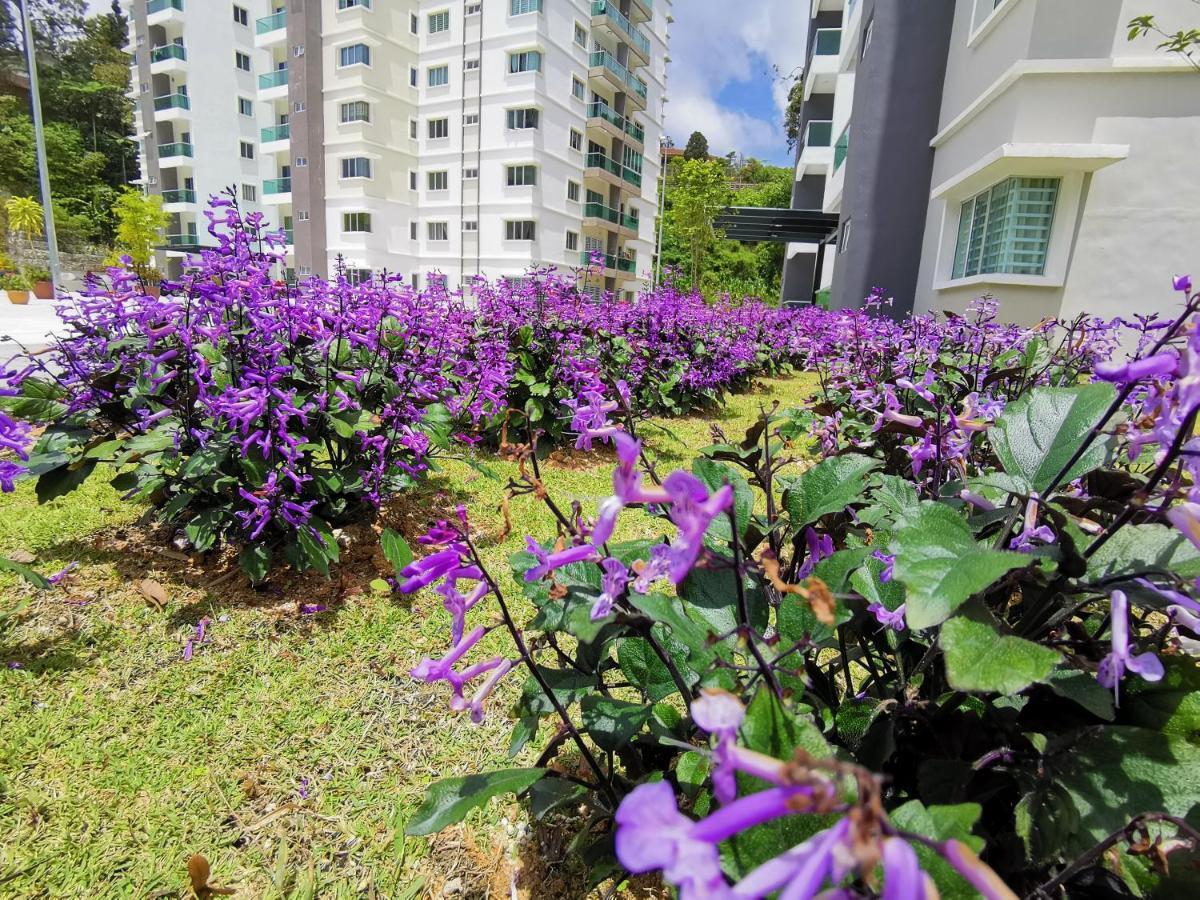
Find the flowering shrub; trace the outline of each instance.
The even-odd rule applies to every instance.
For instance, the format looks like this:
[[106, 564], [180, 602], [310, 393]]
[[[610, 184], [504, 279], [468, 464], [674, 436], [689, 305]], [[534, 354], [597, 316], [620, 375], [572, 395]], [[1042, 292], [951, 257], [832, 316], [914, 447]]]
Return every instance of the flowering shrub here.
[[[617, 452], [612, 494], [589, 515], [554, 504], [529, 446], [517, 490], [545, 498], [558, 534], [532, 536], [511, 567], [536, 615], [520, 624], [504, 588], [480, 558], [465, 509], [421, 538], [430, 552], [400, 570], [404, 593], [433, 586], [450, 616], [449, 650], [419, 663], [411, 675], [448, 691], [451, 708], [481, 721], [498, 683], [516, 670], [524, 673], [510, 753], [541, 739], [535, 765], [439, 781], [408, 827], [416, 835], [439, 830], [499, 793], [526, 795], [534, 817], [576, 827], [572, 848], [598, 883], [621, 872], [657, 872], [685, 898], [1168, 896], [1194, 891], [1200, 820], [1196, 651], [1200, 648], [1200, 489], [1196, 488], [1200, 297], [1180, 278], [1185, 307], [1177, 321], [1077, 322], [1021, 330], [997, 324], [987, 303], [967, 317], [892, 322], [865, 312], [809, 313], [808, 343], [824, 389], [808, 412], [767, 411], [743, 438], [719, 433], [690, 470], [660, 476], [639, 440], [629, 386], [597, 378], [567, 408], [580, 445], [611, 441]], [[614, 525], [628, 515], [655, 517], [667, 538], [614, 543]], [[479, 643], [494, 628], [510, 636], [509, 651], [481, 659]], [[1141, 344], [1133, 361], [1109, 361], [1126, 326]], [[791, 448], [811, 438], [822, 458], [806, 469]]]
[[[122, 469], [114, 484], [129, 497], [152, 502], [165, 522], [178, 522], [193, 549], [204, 552], [226, 539], [243, 545], [242, 566], [254, 581], [262, 579], [276, 555], [298, 568], [324, 571], [339, 556], [332, 526], [364, 513], [413, 481], [457, 439], [500, 438], [507, 428], [560, 433], [559, 404], [601, 378], [623, 377], [643, 409], [681, 411], [743, 385], [755, 374], [783, 369], [800, 354], [801, 315], [756, 303], [716, 305], [665, 288], [626, 305], [582, 294], [574, 279], [541, 272], [522, 284], [477, 282], [470, 301], [435, 282], [419, 293], [390, 277], [352, 286], [344, 277], [292, 286], [276, 278], [284, 257], [282, 232], [267, 232], [260, 214], [242, 215], [233, 199], [214, 199], [208, 215], [216, 249], [203, 251], [193, 272], [153, 297], [132, 269], [116, 269], [91, 282], [83, 298], [59, 307], [67, 334], [49, 352], [12, 364], [0, 380], [1, 404], [13, 417], [0, 422], [0, 449], [19, 450], [22, 459], [0, 458], [0, 485], [7, 489], [24, 472], [37, 477], [38, 499], [49, 500], [79, 486], [103, 462]], [[31, 452], [27, 446], [28, 423], [47, 426]]]

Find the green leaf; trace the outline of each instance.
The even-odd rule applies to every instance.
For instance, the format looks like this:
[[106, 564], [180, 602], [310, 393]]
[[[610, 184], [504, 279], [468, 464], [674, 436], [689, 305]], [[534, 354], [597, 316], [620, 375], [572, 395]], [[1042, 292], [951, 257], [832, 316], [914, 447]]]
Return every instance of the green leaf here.
[[1176, 529], [1160, 524], [1127, 525], [1115, 532], [1112, 537], [1101, 546], [1089, 560], [1088, 576], [1092, 581], [1109, 580], [1122, 576], [1132, 577], [1155, 572], [1172, 572], [1186, 578], [1200, 577], [1200, 551]]
[[920, 500], [915, 487], [910, 480], [899, 476], [881, 474], [873, 477], [870, 495], [873, 504], [859, 513], [858, 517], [860, 522], [876, 528], [885, 521], [897, 526], [911, 512], [915, 512], [919, 506]]
[[581, 700], [582, 721], [585, 729], [595, 743], [604, 750], [616, 751], [630, 742], [650, 718], [653, 712], [653, 706], [605, 697], [595, 693], [590, 693]]
[[510, 759], [516, 757], [537, 734], [540, 720], [540, 716], [536, 715], [521, 716], [513, 730], [507, 754]]
[[208, 447], [198, 451], [190, 457], [180, 470], [179, 477], [186, 480], [200, 478], [218, 468], [224, 461], [228, 452], [227, 448], [221, 447]]
[[697, 751], [688, 751], [680, 756], [676, 765], [676, 780], [683, 791], [689, 796], [693, 798], [697, 795], [707, 779], [711, 769], [711, 763], [708, 755]]
[[1200, 665], [1195, 658], [1188, 656], [1163, 656], [1165, 674], [1159, 682], [1149, 682], [1139, 678], [1127, 678], [1122, 685], [1122, 710], [1135, 724], [1200, 743]]
[[882, 464], [878, 461], [861, 455], [850, 454], [829, 458], [819, 463], [788, 484], [784, 500], [793, 528], [799, 529], [816, 521], [826, 514], [837, 512], [861, 500], [865, 487], [865, 476]]
[[1115, 717], [1115, 712], [1112, 693], [1098, 683], [1094, 675], [1076, 670], [1058, 669], [1045, 682], [1054, 693], [1077, 704], [1101, 719], [1112, 721]]
[[[891, 823], [898, 828], [940, 842], [952, 839], [960, 841], [978, 854], [985, 842], [971, 833], [980, 816], [982, 807], [973, 803], [926, 807], [920, 800], [912, 800], [895, 809], [890, 815]], [[928, 847], [914, 842], [913, 846], [917, 853], [922, 869], [931, 876], [944, 900], [978, 900], [980, 894], [961, 877], [945, 859]]]
[[[1031, 491], [1043, 492], [1100, 421], [1116, 395], [1114, 386], [1103, 382], [1065, 388], [1039, 387], [1011, 402], [989, 432], [989, 439], [1005, 471], [1026, 481]], [[1103, 438], [1093, 442], [1060, 482], [1065, 484], [1104, 464], [1108, 451], [1108, 444]]]
[[[731, 466], [709, 459], [701, 457], [693, 461], [692, 472], [713, 492], [729, 482], [734, 492], [734, 510], [739, 532], [743, 534], [750, 523], [754, 507], [754, 494], [746, 478]], [[713, 520], [708, 532], [720, 540], [729, 541], [732, 537], [732, 532], [727, 515], [722, 515]]]
[[214, 508], [203, 511], [191, 519], [184, 529], [187, 538], [197, 552], [206, 552], [214, 545], [222, 527], [225, 518], [223, 509]]
[[413, 554], [410, 546], [401, 535], [389, 528], [383, 531], [381, 538], [382, 551], [385, 557], [397, 575], [413, 560]]
[[47, 589], [52, 585], [47, 579], [28, 566], [0, 556], [0, 570], [12, 572], [34, 587], [43, 590]]
[[331, 559], [330, 547], [334, 547], [334, 554], [331, 558], [336, 559], [336, 541], [330, 536], [322, 535], [322, 540], [318, 539], [308, 527], [302, 527], [296, 531], [296, 542], [307, 564], [326, 577], [330, 574], [329, 564]]
[[557, 777], [540, 779], [529, 788], [529, 794], [531, 813], [536, 821], [541, 821], [554, 810], [579, 799], [586, 793], [587, 789], [580, 784]]
[[93, 472], [97, 464], [96, 460], [85, 460], [81, 462], [60, 466], [45, 472], [38, 477], [36, 484], [36, 495], [39, 503], [47, 503], [74, 490], [84, 483]]
[[253, 584], [259, 584], [265, 579], [270, 567], [272, 555], [270, 548], [261, 542], [245, 546], [239, 555], [239, 565]]
[[1020, 799], [1015, 809], [1015, 830], [1025, 843], [1027, 860], [1034, 863], [1042, 863], [1052, 861], [1060, 855], [1069, 838], [1079, 826], [1079, 814], [1069, 793], [1060, 785], [1051, 781], [1045, 781]]
[[[568, 707], [594, 691], [595, 687], [595, 678], [571, 671], [554, 669], [538, 666], [538, 671], [547, 683], [555, 697], [564, 707]], [[530, 676], [524, 684], [521, 702], [521, 707], [524, 714], [550, 714], [555, 712], [554, 706], [543, 692], [536, 679]]]
[[985, 589], [1010, 570], [1028, 565], [1031, 559], [1023, 555], [1005, 551], [996, 551], [976, 542], [965, 520], [947, 505], [927, 500], [895, 533], [890, 550], [895, 556], [894, 577], [905, 585], [907, 592], [906, 620], [909, 627], [918, 630], [940, 624], [973, 595]]
[[[649, 643], [641, 638], [625, 638], [618, 645], [618, 661], [622, 671], [633, 685], [643, 692], [653, 701], [658, 701], [676, 692], [677, 688], [668, 669], [655, 653]], [[662, 627], [657, 625], [654, 632], [682, 674], [690, 689], [700, 679], [687, 665], [689, 654], [687, 649], [667, 635]]]
[[[684, 606], [691, 618], [703, 620], [716, 634], [726, 634], [738, 627], [737, 590], [734, 573], [728, 569], [703, 569], [697, 568], [692, 570], [678, 588], [679, 595], [684, 601]], [[768, 626], [769, 606], [761, 584], [758, 580], [745, 579], [743, 583], [750, 622], [753, 627], [761, 632]]]
[[432, 784], [427, 790], [425, 800], [405, 829], [406, 833], [413, 836], [429, 835], [463, 820], [470, 811], [485, 804], [492, 798], [506, 794], [519, 794], [541, 779], [548, 770], [540, 768], [510, 769], [443, 780]]
[[61, 418], [67, 412], [67, 406], [59, 401], [65, 396], [65, 392], [54, 382], [33, 377], [25, 379], [21, 386], [21, 395], [12, 397], [0, 397], [0, 409], [7, 411], [13, 418], [33, 422], [53, 422]]
[[669, 628], [673, 637], [691, 652], [691, 659], [696, 669], [705, 667], [711, 662], [713, 654], [708, 645], [708, 638], [714, 633], [707, 627], [697, 623], [690, 618], [682, 603], [676, 598], [660, 594], [640, 594], [632, 590], [629, 595], [629, 603], [655, 621]]
[[960, 691], [1016, 693], [1034, 683], [1046, 680], [1062, 658], [1057, 651], [1015, 636], [1000, 634], [992, 623], [958, 615], [942, 625], [939, 642], [945, 657], [947, 679], [951, 687]]

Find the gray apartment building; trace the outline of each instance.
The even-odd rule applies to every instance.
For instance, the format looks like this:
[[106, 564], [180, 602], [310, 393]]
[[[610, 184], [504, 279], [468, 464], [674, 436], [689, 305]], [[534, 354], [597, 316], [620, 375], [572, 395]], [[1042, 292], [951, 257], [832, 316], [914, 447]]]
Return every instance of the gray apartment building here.
[[1200, 26], [1200, 7], [1184, 0], [809, 0], [810, 28], [793, 208], [837, 214], [839, 224], [817, 273], [818, 248], [811, 244], [789, 244], [784, 280], [784, 300], [805, 302], [815, 286], [829, 288], [833, 307], [855, 307], [876, 284], [895, 299], [895, 313], [964, 308], [975, 296], [997, 296], [1007, 319], [1024, 322], [1085, 312], [1111, 316], [1174, 310], [1170, 275], [1200, 268], [1200, 73], [1188, 61], [1157, 49], [1154, 38], [1128, 40], [1127, 23], [1137, 15], [1154, 14], [1168, 30]]

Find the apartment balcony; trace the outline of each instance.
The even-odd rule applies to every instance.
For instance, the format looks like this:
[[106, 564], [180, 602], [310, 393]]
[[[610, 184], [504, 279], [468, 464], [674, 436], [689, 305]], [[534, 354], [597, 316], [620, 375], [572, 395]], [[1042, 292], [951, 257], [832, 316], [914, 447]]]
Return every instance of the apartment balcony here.
[[184, 23], [184, 0], [148, 0], [146, 7], [147, 14], [146, 23], [147, 27], [171, 23]]
[[587, 111], [588, 117], [587, 128], [599, 131], [612, 137], [639, 144], [644, 144], [644, 129], [630, 119], [614, 111], [608, 104], [600, 102], [593, 102], [588, 105]]
[[593, 29], [600, 28], [606, 29], [620, 41], [626, 43], [642, 65], [649, 65], [651, 58], [651, 50], [649, 38], [640, 30], [617, 8], [617, 4], [611, 0], [593, 0], [591, 7], [591, 24]]
[[632, 20], [638, 23], [649, 22], [653, 17], [653, 0], [632, 0], [630, 7]]
[[159, 159], [159, 167], [164, 168], [190, 165], [195, 152], [192, 143], [180, 142], [173, 143], [161, 144], [157, 147]]
[[190, 100], [187, 94], [180, 92], [164, 95], [154, 98], [155, 121], [161, 122], [180, 121], [190, 119]]
[[608, 51], [600, 50], [592, 53], [589, 60], [590, 68], [589, 77], [606, 81], [613, 89], [626, 93], [629, 98], [642, 109], [646, 107], [648, 91], [646, 82], [632, 73]]
[[601, 203], [589, 202], [584, 205], [583, 214], [583, 226], [588, 227], [596, 227], [608, 230], [614, 228], [625, 236], [633, 238], [637, 236], [640, 222], [637, 218], [622, 213]]
[[839, 169], [845, 162], [848, 155], [848, 150], [850, 134], [849, 126], [848, 125], [839, 138], [834, 146], [833, 155], [833, 166], [835, 171]]
[[623, 255], [602, 254], [597, 251], [585, 250], [580, 253], [581, 265], [587, 267], [596, 267], [593, 257], [598, 256], [605, 275], [614, 276], [618, 273], [635, 274], [637, 266], [636, 257], [631, 258]]
[[286, 123], [273, 126], [262, 128], [260, 134], [260, 150], [264, 153], [284, 152], [290, 150], [290, 124]]
[[198, 235], [194, 232], [184, 232], [182, 233], [170, 233], [165, 235], [165, 244], [168, 249], [176, 251], [177, 254], [193, 251], [199, 248]]
[[268, 179], [263, 181], [263, 202], [270, 204], [290, 204], [292, 200], [292, 179], [287, 177], [272, 179]]
[[165, 212], [172, 213], [194, 212], [197, 207], [197, 196], [195, 190], [181, 189], [162, 190], [163, 208]]
[[804, 84], [804, 98], [807, 99], [814, 94], [828, 94], [835, 92], [839, 63], [839, 56], [841, 48], [842, 28], [821, 28], [815, 33], [813, 54]]
[[155, 47], [150, 50], [150, 71], [152, 75], [161, 74], [182, 74], [186, 69], [187, 52], [183, 44], [169, 43]]
[[642, 175], [629, 167], [624, 166], [602, 153], [592, 152], [587, 155], [584, 174], [586, 180], [598, 181], [608, 185], [619, 187], [625, 187], [632, 185], [640, 190], [642, 183]]
[[257, 19], [255, 25], [255, 46], [261, 48], [269, 47], [287, 41], [287, 10], [282, 10], [271, 15]]
[[268, 101], [278, 99], [285, 99], [288, 95], [288, 70], [285, 68], [266, 73], [258, 76], [259, 100]]
[[829, 172], [833, 162], [832, 135], [832, 120], [813, 120], [807, 123], [797, 164], [797, 180], [808, 174], [820, 174]]

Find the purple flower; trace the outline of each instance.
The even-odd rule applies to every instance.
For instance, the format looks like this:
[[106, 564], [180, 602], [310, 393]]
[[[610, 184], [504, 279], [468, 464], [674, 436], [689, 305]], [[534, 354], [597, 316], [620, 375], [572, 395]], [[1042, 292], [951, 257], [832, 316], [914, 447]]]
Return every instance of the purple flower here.
[[460, 567], [467, 548], [463, 545], [455, 543], [443, 550], [420, 559], [411, 561], [399, 574], [408, 580], [402, 582], [399, 589], [401, 593], [413, 593], [426, 587], [441, 578], [451, 570]]
[[720, 803], [729, 804], [736, 795], [736, 762], [733, 754], [738, 730], [745, 716], [745, 708], [736, 696], [720, 689], [704, 689], [691, 706], [692, 719], [699, 728], [716, 738], [717, 744], [714, 752], [715, 762], [712, 775], [715, 795]]
[[1119, 705], [1119, 685], [1126, 671], [1137, 673], [1145, 680], [1153, 682], [1161, 680], [1164, 674], [1163, 664], [1152, 651], [1133, 656], [1129, 632], [1129, 610], [1127, 596], [1121, 591], [1113, 591], [1111, 597], [1111, 651], [1100, 663], [1097, 679], [1102, 686], [1113, 690], [1115, 698]]
[[851, 838], [849, 820], [844, 818], [832, 827], [820, 832], [797, 846], [770, 860], [748, 873], [736, 887], [735, 894], [740, 897], [763, 897], [780, 890], [780, 897], [795, 900], [814, 898], [828, 879], [835, 883], [842, 879], [850, 867], [852, 859], [848, 843]]
[[1178, 504], [1167, 511], [1166, 518], [1187, 537], [1196, 547], [1200, 550], [1200, 503], [1188, 501]]
[[1112, 362], [1099, 363], [1095, 367], [1095, 378], [1104, 381], [1123, 383], [1137, 381], [1148, 378], [1171, 377], [1177, 373], [1179, 365], [1179, 355], [1173, 351], [1163, 351], [1153, 356], [1124, 363]]
[[641, 503], [665, 503], [670, 499], [666, 492], [658, 488], [648, 489], [642, 486], [642, 475], [637, 469], [641, 451], [641, 443], [623, 431], [618, 431], [613, 435], [619, 464], [613, 472], [613, 483], [614, 493], [600, 504], [596, 522], [591, 536], [594, 545], [601, 546], [610, 539], [618, 516], [627, 505]]
[[1192, 281], [1188, 275], [1176, 275], [1173, 280], [1173, 289], [1186, 294], [1191, 292], [1192, 288]]
[[604, 618], [610, 614], [616, 601], [624, 591], [630, 579], [628, 569], [621, 561], [612, 557], [605, 557], [600, 564], [603, 570], [602, 581], [602, 592], [591, 610], [591, 621], [597, 621]]
[[733, 501], [733, 488], [725, 484], [710, 496], [706, 487], [698, 478], [688, 472], [676, 471], [667, 477], [663, 485], [671, 504], [669, 515], [679, 532], [670, 552], [670, 579], [676, 584], [680, 583], [694, 566], [700, 554], [704, 535], [715, 517], [729, 508]]
[[595, 560], [600, 556], [592, 545], [581, 545], [569, 547], [564, 550], [548, 553], [531, 537], [527, 537], [526, 550], [537, 559], [537, 564], [525, 573], [525, 581], [531, 583], [538, 581], [558, 568], [575, 563]]
[[872, 551], [873, 558], [883, 563], [883, 567], [879, 574], [879, 579], [881, 583], [887, 583], [891, 581], [894, 576], [894, 571], [895, 555], [879, 550]]
[[890, 610], [881, 603], [872, 603], [867, 608], [883, 628], [889, 628], [898, 633], [906, 629], [905, 615], [906, 611], [906, 604], [902, 603], [894, 610]]
[[300, 613], [303, 615], [310, 616], [319, 614], [328, 610], [328, 605], [321, 603], [315, 603], [311, 604], [304, 604], [300, 606]]

